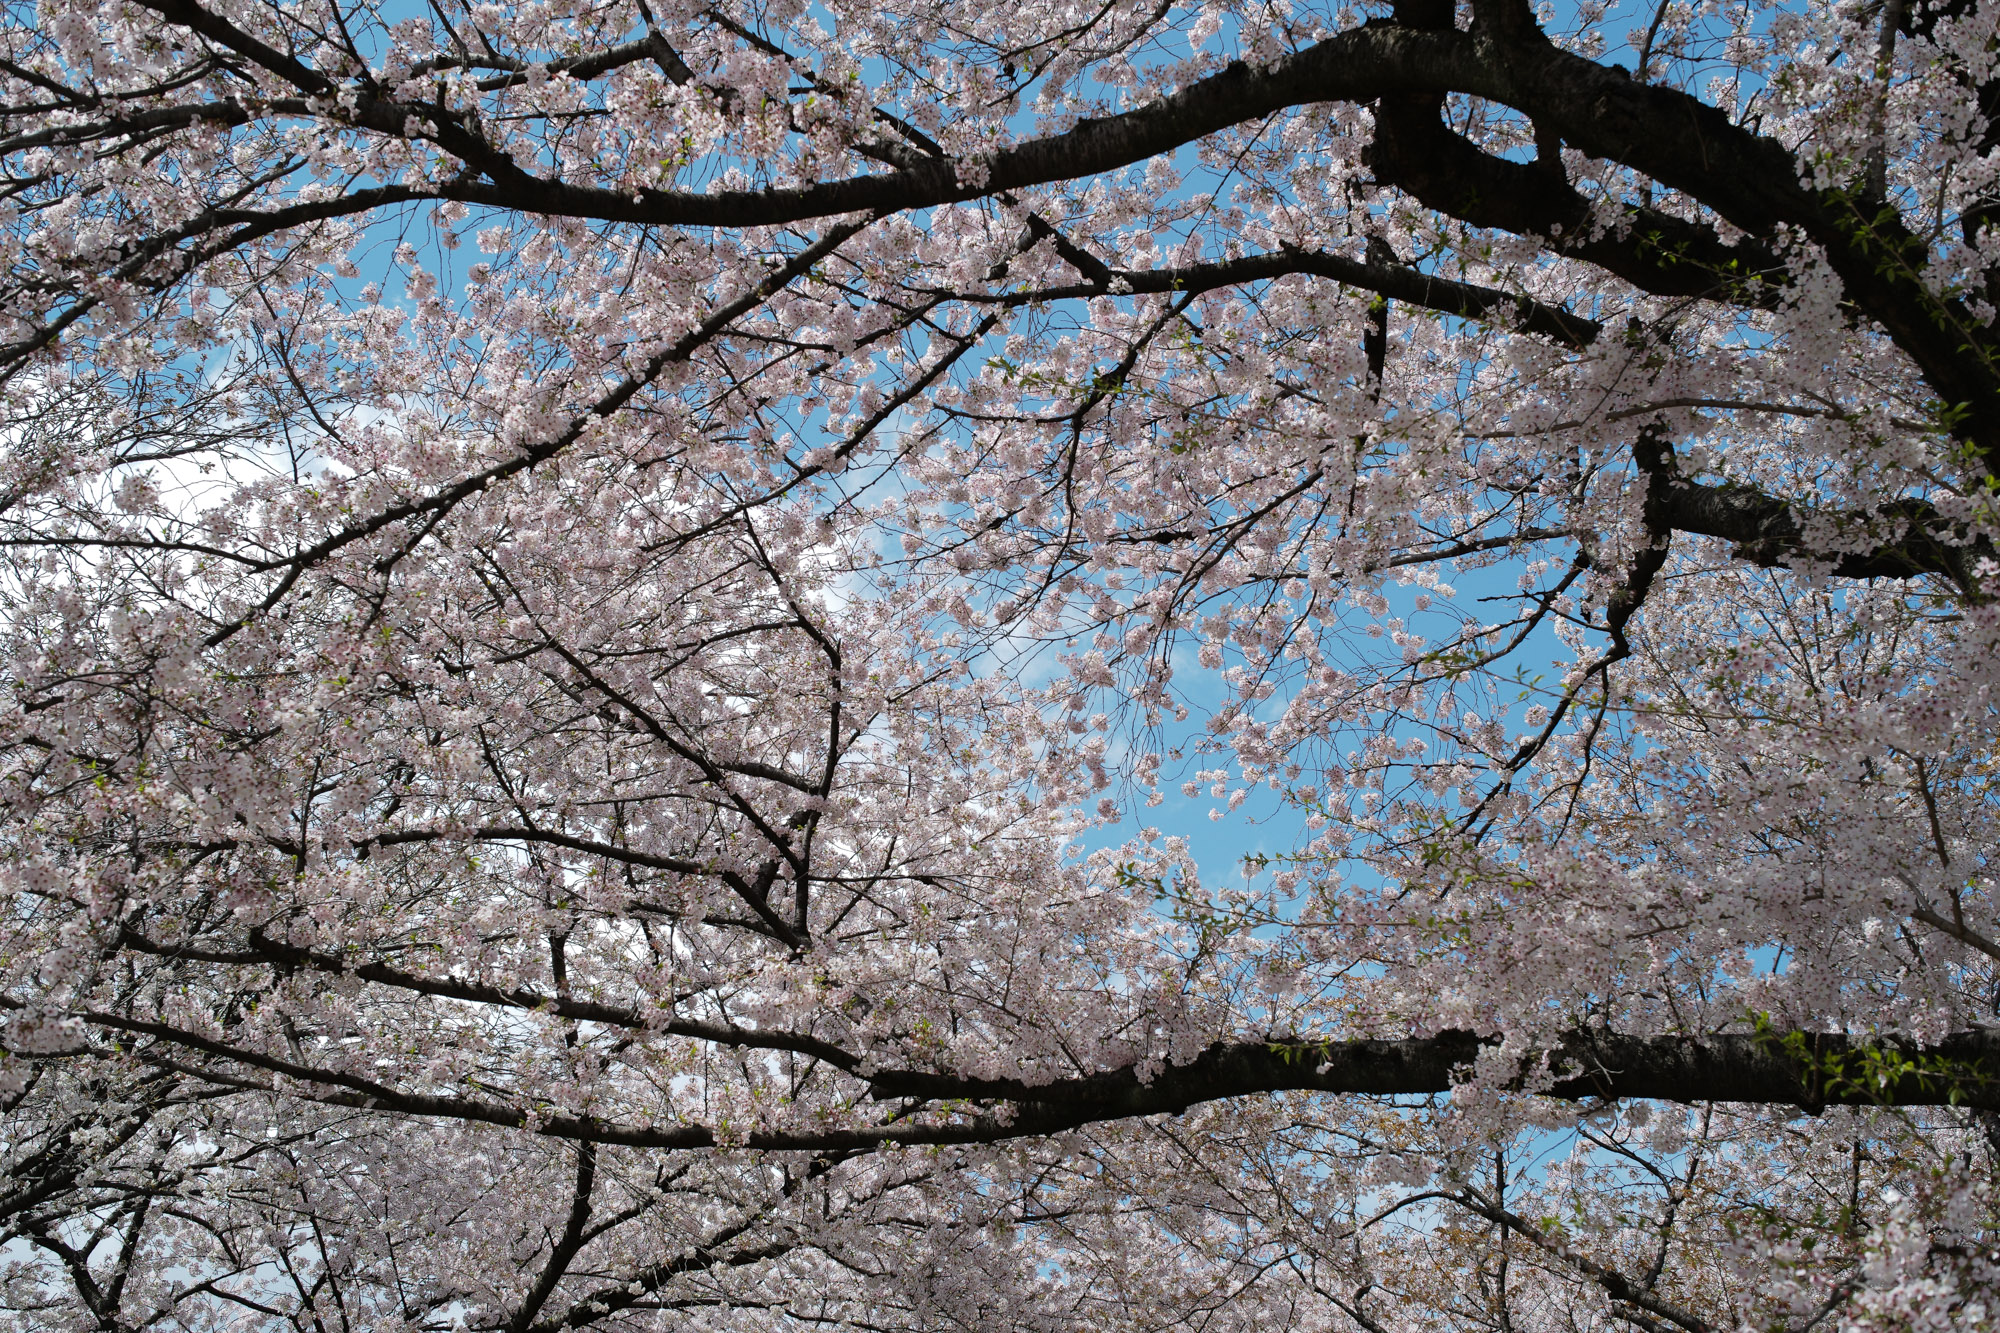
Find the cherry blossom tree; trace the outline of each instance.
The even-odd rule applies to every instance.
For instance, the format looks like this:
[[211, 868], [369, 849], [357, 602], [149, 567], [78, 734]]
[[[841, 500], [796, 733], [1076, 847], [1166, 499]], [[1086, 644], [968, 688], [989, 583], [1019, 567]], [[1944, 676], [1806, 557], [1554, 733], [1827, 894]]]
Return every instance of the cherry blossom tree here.
[[[0, 39], [0, 539], [7, 549], [1, 746], [0, 1327], [25, 1330], [1092, 1329], [1975, 1329], [2000, 1325], [2000, 764], [2000, 3], [1788, 0], [1089, 3], [265, 0], [52, 0], [8, 7]], [[1212, 806], [1285, 850], [1217, 866], [1173, 820]]]

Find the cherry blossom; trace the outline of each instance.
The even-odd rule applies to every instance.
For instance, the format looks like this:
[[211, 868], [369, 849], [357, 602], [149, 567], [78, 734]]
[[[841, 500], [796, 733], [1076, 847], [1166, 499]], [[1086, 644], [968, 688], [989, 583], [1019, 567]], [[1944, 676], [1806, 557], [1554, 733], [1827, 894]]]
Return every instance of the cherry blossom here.
[[[1959, 1329], [1999, 1320], [2000, 738], [2000, 3], [1236, 4], [445, 3], [45, 0], [0, 24], [0, 539], [6, 546], [1, 720], [0, 1329], [1328, 1329]], [[1200, 855], [1210, 819], [1266, 848], [1239, 865]]]

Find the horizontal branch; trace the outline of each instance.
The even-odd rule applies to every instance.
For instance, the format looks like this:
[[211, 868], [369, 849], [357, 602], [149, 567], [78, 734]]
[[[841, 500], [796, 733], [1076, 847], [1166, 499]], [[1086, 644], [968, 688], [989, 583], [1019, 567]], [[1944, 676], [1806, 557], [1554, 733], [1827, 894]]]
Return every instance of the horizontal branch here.
[[[1829, 1105], [1968, 1105], [2000, 1110], [2000, 1029], [1956, 1033], [1934, 1047], [1869, 1042], [1836, 1034], [1781, 1033], [1638, 1037], [1604, 1032], [1575, 1032], [1545, 1055], [1555, 1078], [1535, 1091], [1563, 1100], [1622, 1099], [1791, 1105], [1813, 1110]], [[1149, 1080], [1128, 1069], [1040, 1085], [909, 1072], [877, 1074], [870, 1082], [876, 1096], [1015, 1101], [1048, 1116], [1098, 1120], [1177, 1112], [1202, 1102], [1257, 1093], [1297, 1091], [1377, 1095], [1448, 1094], [1464, 1070], [1499, 1039], [1458, 1030], [1424, 1038], [1303, 1043], [1294, 1040], [1216, 1044], [1186, 1065], [1170, 1067]]]
[[1833, 541], [1815, 541], [1809, 531], [1810, 511], [1805, 515], [1791, 502], [1751, 487], [1693, 482], [1682, 476], [1662, 433], [1649, 426], [1634, 443], [1634, 459], [1647, 482], [1646, 514], [1649, 526], [1734, 542], [1737, 557], [1764, 567], [1828, 566], [1837, 577], [1910, 579], [1932, 574], [1945, 576], [1969, 594], [1978, 587], [1971, 569], [1978, 558], [1996, 554], [1989, 540], [1950, 536], [1951, 528], [1928, 502], [1912, 496], [1869, 514], [1823, 515]]
[[[188, 27], [309, 98], [341, 97], [340, 124], [365, 133], [431, 140], [468, 169], [415, 193], [428, 198], [523, 212], [656, 226], [763, 227], [866, 214], [881, 216], [1101, 175], [1170, 153], [1183, 145], [1296, 106], [1336, 101], [1379, 105], [1374, 157], [1384, 179], [1475, 225], [1513, 228], [1652, 289], [1764, 304], [1785, 265], [1764, 243], [1794, 226], [1825, 251], [1856, 310], [1875, 321], [1918, 363], [1939, 400], [1959, 411], [1960, 431], [1992, 453], [2000, 444], [2000, 359], [1991, 354], [1991, 333], [1959, 300], [1928, 285], [1928, 250], [1891, 209], [1878, 208], [1845, 189], [1806, 186], [1790, 149], [1683, 91], [1633, 80], [1625, 70], [1568, 53], [1531, 31], [1425, 29], [1372, 21], [1258, 68], [1240, 61], [1138, 108], [970, 157], [921, 155], [896, 169], [806, 184], [709, 192], [599, 186], [538, 174], [492, 144], [468, 113], [382, 96], [375, 84], [344, 84], [265, 43], [194, 0], [148, 0], [166, 21]], [[1530, 165], [1500, 161], [1446, 131], [1426, 108], [1453, 92], [1485, 98], [1523, 113], [1548, 140], [1632, 169], [1684, 194], [1755, 240], [1728, 244], [1714, 227], [1638, 205], [1607, 230], [1563, 176], [1558, 157]], [[323, 217], [369, 210], [360, 192], [304, 205]], [[256, 230], [262, 225], [231, 209], [228, 224]], [[22, 345], [38, 347], [61, 332], [52, 325]]]
[[[698, 1124], [659, 1125], [539, 1112], [502, 1100], [404, 1090], [346, 1070], [324, 1069], [160, 1023], [94, 1012], [85, 1019], [102, 1027], [200, 1053], [221, 1064], [191, 1065], [151, 1047], [134, 1052], [139, 1058], [226, 1086], [283, 1093], [326, 1105], [520, 1128], [553, 1138], [654, 1149], [741, 1148], [776, 1151], [866, 1150], [873, 1147], [987, 1143], [1062, 1133], [1098, 1123], [1182, 1112], [1202, 1103], [1283, 1092], [1384, 1096], [1431, 1096], [1452, 1093], [1497, 1039], [1458, 1030], [1403, 1040], [1364, 1039], [1319, 1043], [1285, 1040], [1217, 1043], [1191, 1061], [1144, 1076], [1132, 1067], [1040, 1084], [907, 1070], [862, 1075], [871, 1099], [906, 1103], [894, 1119], [872, 1123], [723, 1131]], [[2000, 1111], [2000, 1030], [1958, 1032], [1931, 1046], [1804, 1032], [1641, 1037], [1578, 1031], [1522, 1067], [1549, 1071], [1543, 1079], [1514, 1078], [1509, 1087], [1567, 1101], [1646, 1099], [1692, 1104], [1723, 1102], [1797, 1107], [1814, 1115], [1828, 1106], [1960, 1106]], [[922, 1104], [970, 1102], [982, 1109], [963, 1116]]]
[[[928, 156], [901, 169], [803, 185], [707, 192], [597, 187], [533, 175], [502, 154], [456, 143], [435, 104], [382, 98], [371, 88], [348, 88], [348, 124], [400, 138], [412, 123], [435, 125], [447, 149], [464, 148], [481, 176], [463, 175], [437, 184], [433, 197], [544, 214], [663, 226], [762, 227], [861, 213], [887, 213], [958, 202], [1116, 170], [1174, 150], [1184, 144], [1293, 106], [1332, 101], [1366, 103], [1415, 91], [1476, 91], [1503, 101], [1521, 92], [1502, 69], [1511, 54], [1463, 32], [1432, 33], [1374, 24], [1341, 33], [1262, 68], [1239, 62], [1146, 105], [1116, 115], [1082, 119], [1066, 130], [969, 158]], [[325, 96], [336, 88], [325, 76], [242, 32], [190, 0], [148, 0], [162, 18], [201, 32], [306, 93]]]
[[1662, 488], [1658, 513], [1673, 530], [1720, 538], [1737, 544], [1736, 556], [1767, 568], [1814, 563], [1828, 565], [1838, 577], [1906, 579], [1940, 573], [1968, 590], [1973, 586], [1969, 571], [1974, 557], [1993, 554], [1989, 543], [1962, 544], [1941, 539], [1934, 530], [1941, 522], [1930, 505], [1914, 499], [1868, 518], [1841, 516], [1840, 526], [1861, 529], [1891, 527], [1901, 530], [1887, 541], [1873, 540], [1856, 550], [1820, 549], [1808, 541], [1805, 524], [1791, 504], [1753, 489], [1702, 484], [1676, 479]]
[[595, 1023], [624, 1030], [690, 1038], [729, 1048], [777, 1050], [806, 1055], [847, 1071], [860, 1062], [833, 1043], [807, 1035], [674, 1017], [665, 1012], [649, 1013], [640, 1008], [543, 992], [527, 986], [502, 986], [454, 975], [432, 976], [377, 961], [360, 963], [252, 933], [245, 948], [219, 950], [160, 943], [128, 929], [120, 933], [118, 946], [153, 956], [225, 966], [264, 966], [342, 976], [421, 995], [546, 1014], [566, 1020]]
[[990, 298], [960, 297], [1014, 305], [1113, 294], [1165, 294], [1198, 293], [1293, 275], [1312, 275], [1387, 296], [1411, 306], [1477, 321], [1504, 316], [1512, 328], [1579, 349], [1591, 345], [1602, 331], [1602, 323], [1517, 293], [1439, 277], [1410, 266], [1358, 260], [1326, 252], [1287, 247], [1278, 252], [1212, 263], [1142, 270], [1105, 268], [1096, 282], [1005, 293]]

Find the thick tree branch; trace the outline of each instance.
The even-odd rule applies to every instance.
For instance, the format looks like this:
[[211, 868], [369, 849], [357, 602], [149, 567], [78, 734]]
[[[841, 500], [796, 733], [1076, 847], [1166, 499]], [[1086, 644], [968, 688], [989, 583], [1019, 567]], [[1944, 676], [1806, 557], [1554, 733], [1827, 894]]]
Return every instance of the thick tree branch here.
[[[1383, 175], [1465, 221], [1526, 231], [1651, 290], [1759, 301], [1775, 261], [1757, 242], [1728, 246], [1704, 227], [1641, 208], [1605, 233], [1552, 163], [1516, 164], [1489, 157], [1444, 130], [1428, 107], [1452, 91], [1490, 99], [1529, 116], [1545, 139], [1630, 167], [1687, 195], [1755, 238], [1792, 225], [1825, 250], [1855, 307], [1880, 325], [1918, 363], [1941, 400], [1960, 411], [1961, 431], [1990, 454], [2000, 442], [2000, 372], [1986, 327], [1957, 298], [1933, 292], [1926, 279], [1927, 251], [1890, 208], [1875, 208], [1856, 190], [1813, 190], [1802, 184], [1791, 152], [1686, 93], [1633, 81], [1625, 71], [1566, 53], [1515, 22], [1488, 19], [1469, 32], [1380, 22], [1342, 33], [1261, 69], [1238, 63], [1147, 105], [965, 160], [928, 157], [891, 171], [805, 185], [709, 192], [598, 187], [535, 175], [438, 106], [378, 98], [372, 88], [349, 89], [345, 120], [361, 130], [401, 137], [416, 123], [472, 169], [437, 185], [431, 197], [524, 212], [663, 226], [747, 227], [922, 208], [1103, 174], [1289, 107], [1324, 101], [1383, 103], [1375, 159]], [[326, 76], [265, 45], [190, 0], [155, 0], [156, 12], [236, 52], [299, 92], [324, 97], [337, 86]]]
[[1807, 521], [1791, 503], [1752, 488], [1691, 482], [1680, 475], [1671, 450], [1657, 434], [1648, 430], [1634, 446], [1634, 458], [1646, 480], [1648, 525], [1736, 542], [1736, 556], [1764, 567], [1826, 566], [1838, 577], [1906, 579], [1941, 574], [1967, 593], [1976, 591], [1972, 562], [1994, 553], [1990, 542], [1940, 536], [1951, 530], [1928, 502], [1912, 497], [1868, 515], [1827, 515], [1833, 538], [1815, 542]]
[[1711, 228], [1649, 208], [1632, 208], [1615, 230], [1604, 229], [1596, 206], [1544, 163], [1520, 163], [1489, 154], [1445, 127], [1440, 118], [1440, 96], [1384, 98], [1366, 159], [1380, 182], [1407, 192], [1427, 206], [1471, 224], [1538, 236], [1553, 250], [1596, 265], [1656, 295], [1700, 297], [1760, 307], [1773, 306], [1787, 280], [1784, 260], [1755, 240], [1725, 244]]
[[[1131, 1068], [1038, 1084], [907, 1070], [865, 1075], [870, 1097], [923, 1102], [1003, 1103], [1005, 1108], [927, 1124], [903, 1116], [877, 1124], [718, 1132], [704, 1125], [648, 1126], [588, 1116], [539, 1114], [498, 1100], [408, 1091], [359, 1075], [254, 1051], [158, 1022], [96, 1011], [84, 1017], [97, 1026], [201, 1053], [222, 1064], [199, 1067], [143, 1049], [138, 1054], [177, 1071], [237, 1087], [281, 1090], [258, 1073], [281, 1076], [285, 1092], [324, 1104], [523, 1128], [554, 1138], [656, 1149], [731, 1147], [778, 1151], [866, 1150], [875, 1146], [985, 1143], [1060, 1133], [1094, 1123], [1182, 1112], [1201, 1103], [1280, 1091], [1380, 1096], [1426, 1096], [1450, 1093], [1476, 1059], [1498, 1040], [1456, 1030], [1425, 1038], [1314, 1043], [1291, 1040], [1219, 1043], [1189, 1062], [1144, 1078]], [[1727, 1102], [1797, 1106], [1814, 1114], [1827, 1105], [1960, 1106], [2000, 1111], [2000, 1031], [1976, 1030], [1952, 1035], [1934, 1046], [1869, 1042], [1836, 1034], [1766, 1032], [1695, 1037], [1637, 1037], [1601, 1032], [1575, 1032], [1544, 1054], [1554, 1077], [1533, 1084], [1539, 1094], [1569, 1101], [1649, 1099], [1688, 1103]]]

